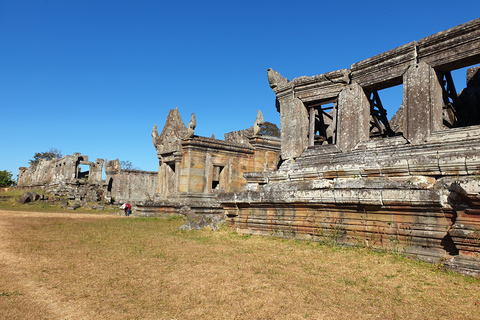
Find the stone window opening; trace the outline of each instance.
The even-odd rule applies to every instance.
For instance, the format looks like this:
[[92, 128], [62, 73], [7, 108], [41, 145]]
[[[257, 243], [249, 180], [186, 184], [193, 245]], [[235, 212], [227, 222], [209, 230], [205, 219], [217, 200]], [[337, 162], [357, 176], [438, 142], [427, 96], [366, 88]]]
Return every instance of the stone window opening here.
[[[459, 70], [455, 70], [453, 76], [451, 71], [439, 72], [439, 79], [442, 90], [443, 107], [442, 112], [443, 127], [449, 129], [463, 127], [480, 124], [480, 65], [472, 68], [464, 68]], [[458, 92], [456, 88], [454, 78], [464, 77], [466, 72], [466, 79], [467, 87]]]
[[90, 166], [88, 165], [79, 164], [77, 168], [77, 178], [80, 179], [84, 179], [88, 180], [90, 171]]
[[440, 81], [442, 88], [443, 110], [442, 109], [443, 119], [443, 125], [449, 128], [457, 127], [462, 126], [462, 122], [459, 118], [456, 110], [458, 105], [457, 98], [457, 93], [454, 82], [452, 77], [451, 72], [446, 72], [441, 74]]
[[397, 134], [391, 127], [387, 117], [387, 110], [384, 108], [379, 95], [377, 91], [371, 91], [364, 90], [370, 104], [370, 125], [369, 132], [370, 138], [382, 138], [391, 137], [397, 135]]
[[211, 187], [212, 191], [219, 190], [221, 189], [220, 180], [220, 175], [222, 172], [224, 168], [224, 166], [215, 165], [213, 166], [212, 175], [212, 183]]
[[111, 177], [108, 182], [107, 189], [108, 192], [111, 192], [112, 190], [113, 184], [113, 180]]
[[308, 146], [311, 147], [318, 145], [336, 144], [337, 121], [338, 105], [338, 98], [336, 97], [331, 99], [315, 102], [306, 106], [309, 114], [309, 135]]
[[161, 182], [159, 185], [159, 192], [163, 197], [167, 197], [171, 194], [177, 193], [176, 178], [176, 168], [175, 161], [170, 158], [168, 161], [162, 160], [161, 171], [161, 176], [160, 178]]
[[175, 173], [175, 163], [174, 161], [170, 161], [165, 163], [169, 166], [173, 173]]

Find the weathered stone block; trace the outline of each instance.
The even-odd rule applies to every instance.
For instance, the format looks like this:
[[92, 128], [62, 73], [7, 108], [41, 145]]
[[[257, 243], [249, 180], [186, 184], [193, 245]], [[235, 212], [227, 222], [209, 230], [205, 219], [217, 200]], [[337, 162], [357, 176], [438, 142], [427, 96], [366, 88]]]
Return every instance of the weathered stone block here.
[[41, 196], [34, 192], [27, 192], [23, 194], [18, 200], [19, 203], [23, 204], [35, 201], [37, 201], [40, 197]]
[[401, 84], [403, 75], [410, 66], [416, 62], [416, 47], [417, 43], [414, 41], [399, 47], [351, 65], [352, 75], [351, 73], [352, 80], [368, 90], [375, 91], [387, 88], [392, 86]]
[[378, 206], [382, 205], [382, 194], [381, 190], [363, 189], [359, 189], [358, 192], [358, 199], [360, 204], [365, 205], [374, 205]]
[[466, 175], [467, 171], [465, 159], [465, 155], [453, 154], [448, 155], [444, 155], [440, 154], [438, 161], [439, 165], [439, 169], [443, 175]]
[[466, 155], [465, 162], [468, 174], [473, 175], [479, 175], [480, 173], [480, 155], [470, 154], [471, 155]]
[[410, 174], [415, 175], [423, 175], [428, 176], [426, 175], [436, 176], [441, 175], [438, 164], [439, 159], [438, 158], [438, 154], [433, 154], [417, 155], [417, 157], [408, 159], [408, 163]]
[[301, 155], [301, 154], [308, 146], [308, 129], [309, 123], [307, 110], [301, 101], [297, 98], [293, 97], [293, 93], [292, 95], [285, 97], [279, 101], [280, 105], [280, 119], [282, 131], [281, 139], [282, 139], [281, 149], [282, 159], [293, 159]]
[[404, 75], [404, 93], [403, 102], [406, 107], [405, 112], [406, 121], [404, 131], [405, 137], [413, 144], [417, 144], [424, 143], [429, 135], [441, 127], [443, 103], [442, 96], [443, 91], [439, 81], [438, 76], [434, 69], [425, 63], [419, 63], [411, 66]]
[[369, 140], [370, 104], [361, 86], [354, 83], [343, 89], [339, 95], [339, 105], [338, 116], [341, 121], [339, 121], [337, 131], [337, 145], [339, 149], [345, 152], [354, 148], [357, 143], [361, 141], [365, 141]]
[[326, 99], [337, 97], [341, 90], [350, 83], [350, 70], [346, 69], [335, 71], [311, 77], [306, 77], [306, 76], [293, 79], [292, 86], [295, 93], [295, 97], [299, 98], [304, 103], [308, 102], [325, 100]]
[[337, 204], [357, 204], [359, 203], [358, 190], [356, 189], [336, 189], [338, 190], [334, 190], [335, 202]]
[[449, 71], [475, 64], [480, 62], [480, 18], [435, 34], [422, 39], [418, 41], [418, 57], [419, 61], [428, 63], [430, 65], [443, 71]]

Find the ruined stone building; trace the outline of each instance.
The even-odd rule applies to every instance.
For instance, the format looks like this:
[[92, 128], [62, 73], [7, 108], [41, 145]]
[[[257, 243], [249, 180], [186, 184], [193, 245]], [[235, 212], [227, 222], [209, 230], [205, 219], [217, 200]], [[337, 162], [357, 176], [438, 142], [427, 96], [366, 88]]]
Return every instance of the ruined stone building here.
[[[121, 168], [119, 160], [107, 161], [99, 158], [94, 162], [89, 161], [88, 156], [78, 153], [51, 160], [41, 159], [38, 164], [31, 164], [29, 168], [19, 167], [18, 187], [40, 187], [53, 194], [66, 197], [71, 200], [89, 202], [123, 203], [129, 201], [145, 201], [154, 196], [157, 188], [157, 172], [151, 172], [135, 170], [125, 170]], [[105, 166], [106, 180], [102, 178], [104, 162]]]
[[164, 128], [159, 136], [156, 125], [152, 132], [153, 144], [156, 149], [159, 161], [158, 180], [158, 187], [154, 199], [141, 203], [137, 203], [137, 212], [142, 215], [173, 214], [188, 211], [198, 214], [219, 215], [223, 216], [223, 210], [216, 200], [217, 194], [241, 191], [246, 184], [244, 172], [266, 172], [275, 170], [279, 160], [280, 142], [279, 138], [258, 135], [258, 124], [264, 121], [260, 111], [253, 128], [229, 133], [225, 135], [225, 140], [221, 140], [193, 135], [196, 124], [194, 113], [187, 129], [177, 109], [172, 109], [169, 113]]
[[157, 186], [157, 172], [153, 171], [132, 170], [126, 169], [121, 169], [120, 161], [117, 159], [112, 161], [107, 161], [105, 165], [106, 180], [105, 193], [107, 199], [113, 203], [122, 204], [128, 202], [134, 204], [137, 202], [149, 200], [153, 198], [156, 192]]
[[31, 164], [29, 168], [23, 167], [19, 167], [18, 187], [40, 187], [59, 196], [66, 196], [71, 200], [99, 201], [103, 200], [104, 193], [103, 186], [102, 175], [104, 160], [98, 159], [94, 162], [89, 161], [88, 157], [79, 153], [75, 153], [72, 155], [68, 155], [58, 159], [56, 158], [50, 160], [40, 159], [38, 164]]
[[[469, 68], [466, 75], [467, 87], [458, 94], [450, 71], [480, 64], [480, 18], [353, 64], [350, 68], [310, 77], [300, 77], [290, 81], [273, 70], [268, 70], [268, 80], [276, 96], [276, 104], [281, 120], [281, 166], [276, 171], [246, 172], [247, 185], [244, 191], [220, 194], [218, 198], [226, 212], [228, 224], [242, 233], [282, 236], [331, 241], [341, 244], [370, 246], [397, 250], [433, 262], [439, 262], [466, 273], [480, 274], [480, 67]], [[403, 104], [390, 123], [381, 102], [381, 89], [403, 85]]]
[[[58, 159], [55, 158], [51, 160], [40, 159], [38, 164], [33, 164], [29, 167], [20, 167], [19, 170], [18, 185], [39, 186], [47, 184], [51, 184], [67, 182], [73, 182], [78, 179], [88, 179], [94, 183], [99, 183], [102, 179], [102, 173], [104, 161], [103, 159], [97, 159], [95, 163], [88, 160], [88, 156], [81, 155], [80, 153], [75, 153], [72, 155], [68, 155]], [[82, 171], [82, 165], [86, 166], [90, 169]]]

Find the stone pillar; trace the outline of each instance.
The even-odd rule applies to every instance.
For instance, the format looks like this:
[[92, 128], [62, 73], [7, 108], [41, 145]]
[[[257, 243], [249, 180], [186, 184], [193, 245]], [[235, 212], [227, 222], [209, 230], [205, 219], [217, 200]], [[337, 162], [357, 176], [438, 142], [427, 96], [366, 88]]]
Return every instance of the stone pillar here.
[[442, 130], [442, 112], [443, 106], [442, 89], [437, 72], [426, 63], [420, 62], [409, 67], [403, 78], [403, 104], [406, 108], [405, 113], [405, 123], [404, 136], [413, 144], [419, 144], [424, 142], [431, 132]]
[[178, 193], [180, 189], [180, 185], [182, 177], [182, 173], [184, 169], [182, 167], [182, 153], [178, 151], [174, 152], [175, 170], [174, 182], [172, 191], [176, 194]]
[[91, 165], [90, 167], [89, 180], [90, 182], [100, 184], [102, 180], [102, 174], [104, 162], [104, 159], [97, 158], [95, 164]]
[[267, 73], [270, 86], [276, 95], [277, 101], [277, 109], [280, 113], [281, 133], [281, 156], [283, 160], [293, 159], [300, 156], [308, 146], [309, 122], [308, 112], [302, 101], [295, 97], [295, 93], [293, 85], [289, 80], [283, 77], [277, 72], [272, 69], [268, 69]]
[[162, 161], [159, 157], [159, 161], [157, 175], [157, 186], [156, 193], [161, 194], [163, 189], [162, 187], [162, 183], [163, 179], [162, 180], [163, 175], [162, 170]]
[[307, 110], [303, 103], [299, 99], [294, 97], [293, 90], [284, 95], [278, 98], [280, 109], [281, 137], [281, 149], [282, 159], [293, 159], [300, 156], [304, 150], [308, 147], [309, 119]]
[[[76, 164], [78, 155], [77, 157], [70, 157], [66, 158], [65, 163], [65, 176], [68, 181], [73, 181], [76, 179], [77, 175], [77, 164]], [[74, 156], [78, 154], [76, 153], [75, 153]]]
[[[310, 119], [309, 130], [309, 140], [308, 145], [310, 146], [314, 146], [315, 132], [315, 111], [314, 107], [310, 107], [309, 114]], [[323, 118], [323, 115], [319, 115], [322, 116]]]
[[163, 158], [159, 159], [158, 181], [158, 191], [157, 191], [161, 199], [166, 199], [168, 195], [168, 176], [169, 170], [168, 172], [169, 167], [168, 166], [165, 162]]
[[344, 151], [352, 150], [358, 142], [369, 140], [370, 104], [366, 95], [362, 87], [356, 83], [352, 83], [352, 84], [343, 89], [339, 95], [338, 105], [337, 144], [338, 148]]

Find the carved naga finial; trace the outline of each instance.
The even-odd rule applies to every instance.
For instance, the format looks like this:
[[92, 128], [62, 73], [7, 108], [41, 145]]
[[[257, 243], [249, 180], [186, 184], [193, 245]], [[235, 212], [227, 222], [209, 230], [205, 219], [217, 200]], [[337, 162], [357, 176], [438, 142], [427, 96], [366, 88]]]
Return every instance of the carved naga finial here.
[[152, 135], [152, 140], [154, 145], [155, 145], [156, 139], [158, 136], [158, 132], [156, 124], [154, 124], [151, 135]]
[[254, 136], [257, 136], [259, 133], [261, 129], [261, 126], [264, 122], [263, 118], [263, 114], [262, 114], [261, 110], [258, 110], [257, 115], [257, 117], [254, 124]]
[[194, 136], [194, 131], [196, 127], [196, 120], [195, 115], [193, 112], [191, 115], [191, 119], [188, 126], [187, 132], [186, 139], [193, 138]]
[[267, 71], [268, 80], [270, 85], [270, 86], [275, 93], [278, 91], [279, 86], [288, 84], [290, 81], [282, 76], [281, 75], [280, 73], [270, 68]]

